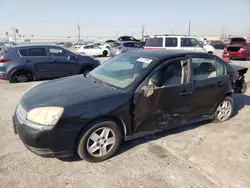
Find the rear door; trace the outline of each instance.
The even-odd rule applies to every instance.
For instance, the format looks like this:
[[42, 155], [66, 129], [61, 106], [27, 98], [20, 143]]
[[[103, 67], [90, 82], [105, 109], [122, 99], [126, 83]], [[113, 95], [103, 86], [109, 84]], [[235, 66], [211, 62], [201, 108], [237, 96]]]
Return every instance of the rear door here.
[[192, 118], [199, 118], [205, 115], [209, 115], [213, 112], [214, 108], [219, 101], [224, 97], [227, 92], [230, 92], [228, 81], [229, 77], [225, 72], [225, 67], [223, 62], [219, 58], [197, 55], [199, 56], [192, 56], [191, 61], [191, 81], [193, 84], [193, 93], [189, 99], [192, 100], [192, 104], [190, 112]]
[[77, 74], [79, 71], [79, 61], [77, 57], [71, 57], [72, 53], [62, 48], [58, 47], [47, 47], [48, 51], [51, 58], [51, 64], [54, 68], [55, 66], [56, 71], [54, 76], [56, 77], [60, 77], [72, 75]]
[[56, 70], [55, 67], [51, 66], [51, 60], [49, 56], [47, 55], [46, 48], [44, 47], [29, 47], [31, 48], [21, 49], [20, 48], [19, 53], [21, 57], [21, 58], [24, 62], [25, 65], [32, 67], [37, 78], [46, 78], [50, 77], [54, 74]]
[[178, 46], [178, 39], [175, 37], [166, 37], [165, 40], [165, 49], [176, 49]]
[[183, 37], [182, 39], [181, 37], [181, 49], [184, 50], [192, 51], [201, 52], [206, 52], [204, 48], [203, 48], [199, 42], [199, 41], [194, 38], [187, 38]]

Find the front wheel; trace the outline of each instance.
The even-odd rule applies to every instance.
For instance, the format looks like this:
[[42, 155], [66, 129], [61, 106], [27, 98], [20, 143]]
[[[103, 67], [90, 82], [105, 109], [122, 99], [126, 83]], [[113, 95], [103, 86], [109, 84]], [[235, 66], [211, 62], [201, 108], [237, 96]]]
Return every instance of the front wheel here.
[[232, 98], [228, 96], [224, 98], [222, 102], [218, 105], [215, 113], [215, 120], [213, 121], [218, 122], [224, 122], [230, 119], [232, 116], [234, 108], [234, 103]]
[[89, 162], [100, 162], [105, 160], [109, 158], [113, 155], [114, 155], [117, 150], [118, 149], [121, 142], [122, 135], [119, 127], [115, 122], [111, 121], [101, 121], [103, 122], [98, 122], [91, 124], [87, 130], [83, 132], [78, 143], [77, 154], [83, 159]]

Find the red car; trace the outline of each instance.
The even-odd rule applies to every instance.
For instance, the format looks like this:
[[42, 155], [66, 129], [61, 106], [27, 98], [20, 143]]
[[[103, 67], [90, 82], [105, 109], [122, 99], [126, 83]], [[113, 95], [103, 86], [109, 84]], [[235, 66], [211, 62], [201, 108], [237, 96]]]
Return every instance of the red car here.
[[241, 37], [233, 37], [235, 38], [231, 38], [230, 42], [226, 48], [224, 50], [222, 57], [225, 61], [230, 61], [231, 59], [235, 59], [242, 60], [242, 59], [250, 61], [250, 43], [247, 43], [246, 39]]

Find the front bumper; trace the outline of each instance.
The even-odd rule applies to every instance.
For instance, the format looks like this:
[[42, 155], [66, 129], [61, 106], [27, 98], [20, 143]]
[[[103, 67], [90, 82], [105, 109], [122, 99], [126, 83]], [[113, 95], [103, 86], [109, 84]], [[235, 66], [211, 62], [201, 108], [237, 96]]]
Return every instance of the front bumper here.
[[44, 157], [55, 157], [60, 158], [67, 157], [75, 155], [75, 146], [79, 130], [69, 131], [62, 130], [58, 128], [49, 129], [45, 130], [34, 128], [32, 126], [28, 125], [27, 121], [20, 121], [19, 113], [15, 113], [13, 117], [13, 120], [14, 132], [19, 135], [19, 137], [26, 147], [31, 151], [37, 155]]

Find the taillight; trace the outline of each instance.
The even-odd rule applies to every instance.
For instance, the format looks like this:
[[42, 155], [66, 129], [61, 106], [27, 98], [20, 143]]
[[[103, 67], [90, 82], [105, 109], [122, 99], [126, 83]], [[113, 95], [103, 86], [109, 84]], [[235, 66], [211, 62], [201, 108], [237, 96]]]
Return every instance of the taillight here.
[[5, 58], [1, 59], [0, 58], [0, 63], [3, 63], [12, 61], [13, 60], [9, 58], [7, 59], [3, 59]]

